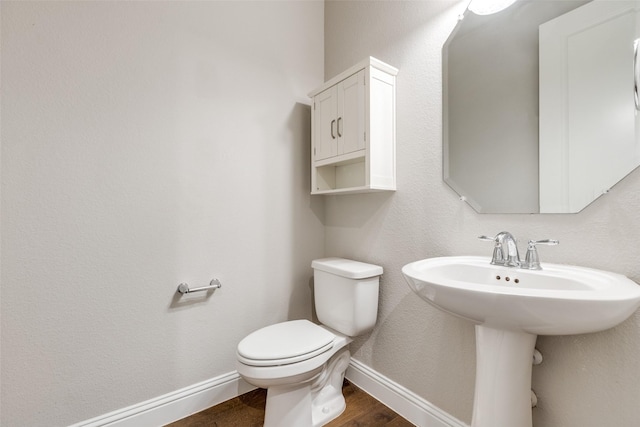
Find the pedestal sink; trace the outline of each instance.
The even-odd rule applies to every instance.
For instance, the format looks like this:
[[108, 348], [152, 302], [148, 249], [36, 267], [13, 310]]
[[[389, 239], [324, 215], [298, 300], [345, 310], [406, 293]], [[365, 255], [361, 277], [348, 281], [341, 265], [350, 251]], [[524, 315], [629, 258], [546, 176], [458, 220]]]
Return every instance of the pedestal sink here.
[[402, 272], [413, 291], [430, 304], [444, 311], [476, 323], [476, 343], [477, 365], [472, 427], [532, 427], [531, 406], [531, 377], [532, 357], [537, 335], [556, 335], [590, 333], [614, 327], [629, 317], [640, 305], [640, 286], [623, 275], [582, 267], [542, 263], [542, 270], [529, 270], [491, 265], [491, 258], [469, 256], [431, 258], [404, 265]]

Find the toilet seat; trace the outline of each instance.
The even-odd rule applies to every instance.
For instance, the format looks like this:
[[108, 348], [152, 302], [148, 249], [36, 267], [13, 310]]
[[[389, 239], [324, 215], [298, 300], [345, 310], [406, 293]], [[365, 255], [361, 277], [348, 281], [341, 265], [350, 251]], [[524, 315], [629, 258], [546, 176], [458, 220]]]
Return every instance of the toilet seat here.
[[245, 365], [254, 366], [278, 366], [296, 363], [310, 359], [329, 350], [333, 347], [336, 336], [329, 331], [307, 320], [303, 319], [279, 323], [262, 328], [252, 333], [246, 337], [238, 344], [237, 351], [238, 360]]

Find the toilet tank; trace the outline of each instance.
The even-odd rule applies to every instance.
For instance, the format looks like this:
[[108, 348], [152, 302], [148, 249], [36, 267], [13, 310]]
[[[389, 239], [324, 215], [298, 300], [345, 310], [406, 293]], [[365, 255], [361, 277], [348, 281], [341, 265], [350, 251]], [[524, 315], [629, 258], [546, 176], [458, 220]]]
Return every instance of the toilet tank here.
[[330, 328], [349, 336], [356, 336], [367, 332], [373, 328], [376, 323], [378, 304], [379, 277], [384, 272], [381, 266], [340, 258], [326, 258], [312, 261], [312, 267], [314, 271], [314, 295], [316, 312], [319, 321]]

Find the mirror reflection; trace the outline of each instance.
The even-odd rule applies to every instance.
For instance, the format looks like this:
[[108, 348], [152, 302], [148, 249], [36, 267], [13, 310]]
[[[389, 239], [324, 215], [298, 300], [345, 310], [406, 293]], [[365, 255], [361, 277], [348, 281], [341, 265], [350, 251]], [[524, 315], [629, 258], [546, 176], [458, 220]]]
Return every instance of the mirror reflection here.
[[640, 150], [635, 85], [638, 75], [634, 42], [640, 35], [637, 23], [640, 16], [640, 1], [578, 1], [518, 0], [506, 9], [490, 15], [479, 15], [468, 10], [443, 47], [444, 131], [444, 180], [479, 213], [553, 213], [578, 212], [609, 189], [640, 164]]

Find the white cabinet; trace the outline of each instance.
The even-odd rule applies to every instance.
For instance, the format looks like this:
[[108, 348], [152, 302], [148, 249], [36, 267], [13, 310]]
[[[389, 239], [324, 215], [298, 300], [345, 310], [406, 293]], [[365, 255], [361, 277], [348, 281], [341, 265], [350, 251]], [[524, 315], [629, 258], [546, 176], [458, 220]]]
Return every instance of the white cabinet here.
[[335, 85], [325, 90], [315, 97], [314, 104], [314, 120], [319, 125], [315, 127], [315, 160], [317, 161], [365, 149], [364, 128], [365, 72], [362, 70]]
[[395, 77], [398, 70], [374, 58], [369, 58], [335, 77], [308, 95], [313, 98], [312, 123], [312, 189], [311, 194], [332, 194], [395, 190]]

